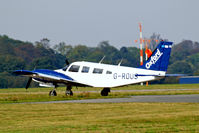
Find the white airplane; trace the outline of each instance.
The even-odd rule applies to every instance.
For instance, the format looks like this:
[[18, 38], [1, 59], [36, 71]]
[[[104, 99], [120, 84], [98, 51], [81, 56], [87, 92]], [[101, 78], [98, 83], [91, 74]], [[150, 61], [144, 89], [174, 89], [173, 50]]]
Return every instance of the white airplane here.
[[137, 68], [128, 67], [117, 65], [113, 65], [98, 63], [79, 61], [81, 62], [75, 62], [70, 65], [67, 61], [67, 66], [62, 69], [52, 70], [40, 69], [31, 71], [27, 70], [17, 70], [13, 72], [16, 75], [26, 76], [30, 78], [26, 86], [26, 90], [28, 88], [32, 80], [39, 82], [40, 86], [50, 87], [54, 87], [54, 89], [48, 93], [51, 96], [57, 96], [56, 89], [60, 83], [66, 85], [66, 95], [73, 95], [72, 86], [82, 86], [99, 87], [104, 89], [100, 92], [102, 96], [107, 96], [110, 91], [110, 88], [129, 85], [134, 84], [160, 79], [165, 77], [169, 61], [172, 46], [172, 42], [161, 41], [148, 60], [141, 66]]

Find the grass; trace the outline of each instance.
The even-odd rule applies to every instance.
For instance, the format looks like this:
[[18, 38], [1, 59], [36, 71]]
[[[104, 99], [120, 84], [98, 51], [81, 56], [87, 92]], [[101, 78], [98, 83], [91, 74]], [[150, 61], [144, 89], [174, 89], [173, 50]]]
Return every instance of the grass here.
[[[199, 84], [161, 84], [159, 85], [151, 85], [147, 86], [143, 85], [144, 86], [136, 85], [131, 85], [122, 87], [112, 88], [110, 89], [113, 90], [144, 90], [149, 89], [147, 90], [154, 89], [187, 89], [187, 88], [191, 89], [195, 89], [199, 88]], [[48, 92], [53, 88], [43, 88], [39, 87], [41, 88], [30, 88], [27, 90], [24, 88], [14, 88], [4, 89], [0, 89], [0, 93], [11, 93], [15, 92], [16, 93], [21, 92], [19, 93], [24, 92], [24, 93], [28, 91], [29, 92]], [[84, 87], [80, 87], [76, 88], [77, 87], [73, 87], [73, 91], [75, 92], [76, 91], [99, 91], [103, 88]], [[66, 88], [64, 87], [58, 87], [58, 89], [57, 90], [61, 92], [65, 91]]]
[[[24, 102], [32, 102], [45, 101], [78, 99], [101, 98], [107, 98], [126, 97], [134, 95], [148, 95], [193, 94], [199, 94], [199, 90], [173, 90], [176, 89], [199, 89], [199, 84], [193, 85], [159, 85], [141, 86], [137, 85], [118, 88], [114, 88], [113, 90], [147, 90], [145, 91], [138, 91], [132, 92], [128, 91], [120, 92], [111, 92], [108, 97], [103, 97], [99, 94], [101, 89], [97, 88], [80, 88], [77, 90], [73, 88], [74, 94], [72, 97], [64, 95], [65, 88], [58, 88], [58, 97], [49, 97], [48, 94], [51, 88], [30, 88], [27, 92], [24, 88], [14, 89], [0, 89], [0, 133], [5, 133], [9, 132], [18, 133], [41, 133], [45, 132], [56, 133], [70, 132], [74, 133], [79, 132], [92, 132], [97, 133], [116, 132], [150, 132], [148, 133], [155, 132], [199, 132], [199, 103], [97, 103], [91, 103], [87, 104], [83, 103], [68, 103], [46, 104], [9, 104], [7, 103]], [[149, 91], [153, 89], [169, 89], [171, 90], [153, 91]], [[99, 92], [86, 92], [91, 90], [99, 91]]]
[[[78, 89], [73, 88], [74, 94], [74, 96], [65, 96], [65, 88], [62, 87], [57, 89], [58, 96], [54, 97], [49, 97], [48, 95], [49, 91], [53, 88], [31, 88], [26, 91], [24, 88], [6, 89], [0, 89], [0, 103], [4, 103], [23, 102], [29, 102], [48, 101], [67, 100], [84, 99], [88, 99], [109, 98], [113, 98], [126, 97], [138, 95], [167, 95], [178, 94], [176, 95], [183, 94], [199, 94], [199, 88], [199, 84], [189, 85], [177, 85], [173, 84], [175, 85], [158, 85], [142, 86], [136, 85], [117, 88], [113, 88], [112, 90], [146, 90], [142, 92], [138, 91], [132, 92], [128, 91], [122, 92], [111, 92], [109, 96], [105, 97], [101, 97], [100, 92], [101, 88], [81, 87]], [[198, 90], [175, 90], [173, 89], [198, 89]], [[153, 89], [160, 89], [160, 91], [149, 91]], [[97, 92], [87, 92], [92, 90], [96, 91], [97, 89]], [[162, 90], [161, 92], [161, 89], [170, 89], [166, 91]]]
[[92, 132], [96, 133], [115, 132], [199, 132], [199, 103], [112, 103], [90, 104], [83, 104], [71, 103], [69, 104], [1, 104], [0, 109], [0, 132], [15, 132], [24, 133], [28, 132], [33, 133], [39, 133], [48, 132], [52, 133], [56, 132]]

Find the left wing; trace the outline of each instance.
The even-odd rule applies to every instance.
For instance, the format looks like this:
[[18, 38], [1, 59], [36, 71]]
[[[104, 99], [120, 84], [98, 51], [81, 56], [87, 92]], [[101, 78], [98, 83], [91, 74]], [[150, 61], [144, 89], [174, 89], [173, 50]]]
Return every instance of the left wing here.
[[[57, 72], [52, 70], [40, 69], [32, 71], [24, 70], [17, 70], [13, 72], [13, 74], [19, 76], [17, 75], [29, 77], [29, 82], [27, 83], [31, 82], [32, 78], [38, 81], [45, 83], [51, 83], [55, 84], [60, 83], [67, 84], [82, 85], [84, 84], [79, 83], [70, 77], [62, 73]], [[28, 88], [29, 86], [29, 85], [28, 83], [27, 85], [28, 87], [25, 88]]]
[[24, 70], [17, 70], [13, 72], [13, 74], [18, 75], [25, 76], [33, 78], [37, 80], [37, 79], [45, 82], [59, 82], [57, 81], [64, 82], [73, 82], [74, 80], [70, 77], [61, 73], [59, 73], [55, 71], [51, 70], [50, 70], [41, 69], [32, 71]]

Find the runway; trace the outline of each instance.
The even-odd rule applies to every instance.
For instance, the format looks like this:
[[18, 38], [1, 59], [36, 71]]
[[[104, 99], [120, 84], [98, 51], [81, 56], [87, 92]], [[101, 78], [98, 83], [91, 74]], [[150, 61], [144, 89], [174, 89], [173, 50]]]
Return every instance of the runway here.
[[199, 94], [196, 94], [192, 95], [154, 95], [136, 96], [132, 96], [128, 98], [115, 98], [93, 99], [77, 100], [73, 100], [57, 101], [39, 102], [35, 102], [19, 103], [20, 104], [41, 104], [58, 103], [119, 103], [136, 102], [159, 102], [176, 103], [199, 103]]

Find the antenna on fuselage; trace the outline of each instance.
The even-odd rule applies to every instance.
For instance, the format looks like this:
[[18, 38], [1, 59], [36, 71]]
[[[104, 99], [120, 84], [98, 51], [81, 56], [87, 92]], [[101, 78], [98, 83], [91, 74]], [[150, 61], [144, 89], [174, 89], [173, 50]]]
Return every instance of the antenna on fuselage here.
[[100, 65], [106, 56], [103, 56], [103, 57], [99, 62]]
[[120, 62], [119, 61], [118, 66], [120, 66], [123, 60], [123, 57]]

